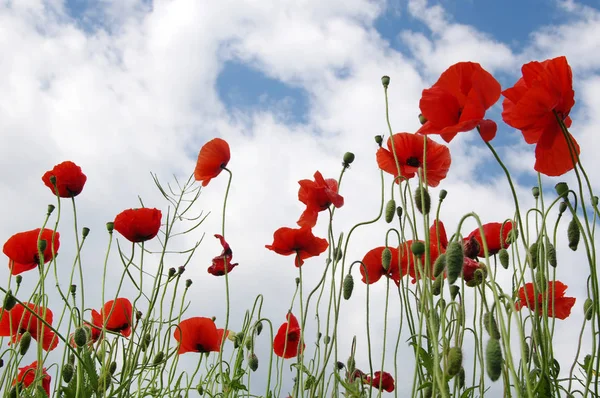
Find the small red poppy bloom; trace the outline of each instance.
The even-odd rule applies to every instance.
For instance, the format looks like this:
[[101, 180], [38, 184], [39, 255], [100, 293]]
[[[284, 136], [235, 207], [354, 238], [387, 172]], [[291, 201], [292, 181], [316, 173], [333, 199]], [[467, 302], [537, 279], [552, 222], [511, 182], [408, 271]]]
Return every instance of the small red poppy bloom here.
[[[512, 229], [513, 225], [511, 221], [507, 221], [506, 223], [489, 223], [482, 226], [488, 250], [489, 255], [493, 255], [499, 252], [503, 248], [508, 248], [509, 244], [507, 240], [509, 234]], [[468, 235], [465, 241], [469, 241], [473, 237], [479, 245], [479, 251], [477, 255], [480, 257], [484, 257], [484, 249], [479, 228], [477, 228]], [[502, 231], [502, 236], [500, 235]]]
[[55, 166], [52, 170], [48, 171], [42, 176], [42, 180], [47, 187], [51, 190], [53, 194], [56, 194], [55, 189], [50, 179], [53, 175], [56, 179], [56, 187], [58, 191], [58, 196], [64, 198], [74, 197], [81, 193], [87, 179], [86, 175], [82, 173], [81, 168], [71, 161], [65, 161]]
[[[548, 282], [547, 292], [538, 292], [537, 297], [535, 295], [534, 287], [533, 283], [526, 283], [525, 286], [520, 288], [518, 292], [518, 300], [516, 303], [516, 309], [519, 310], [525, 307], [529, 308], [533, 311], [537, 309], [538, 315], [542, 315], [546, 307], [548, 316], [565, 320], [570, 314], [577, 298], [571, 297], [564, 297], [567, 287], [568, 286], [559, 281]], [[547, 297], [547, 303], [544, 302]]]
[[178, 351], [178, 355], [188, 352], [197, 352], [202, 353], [219, 352], [221, 343], [223, 338], [224, 329], [217, 329], [215, 323], [211, 318], [201, 317], [193, 317], [182, 321], [174, 331], [174, 338], [180, 343]]
[[384, 372], [376, 371], [372, 380], [367, 374], [364, 380], [364, 384], [369, 384], [376, 388], [379, 388], [381, 384], [381, 390], [389, 392], [393, 392], [395, 388], [394, 380], [392, 376], [388, 372]]
[[408, 274], [412, 278], [411, 283], [415, 284], [417, 280], [423, 278], [423, 272], [427, 272], [431, 279], [435, 279], [433, 272], [433, 266], [440, 253], [440, 251], [437, 246], [431, 240], [429, 247], [429, 261], [430, 265], [429, 270], [425, 270], [425, 254], [420, 256], [421, 271], [420, 272], [415, 261], [416, 257], [412, 252], [411, 248], [413, 241], [409, 240], [400, 246], [399, 252], [401, 268], [403, 277]]
[[[485, 265], [485, 264], [470, 258], [464, 256], [463, 264], [462, 277], [466, 284], [466, 285], [471, 287], [476, 286], [483, 281], [484, 277], [488, 274]], [[477, 273], [478, 269], [482, 272]]]
[[114, 229], [116, 230], [128, 240], [134, 243], [143, 242], [152, 239], [157, 235], [161, 224], [162, 213], [160, 210], [153, 208], [138, 208], [125, 210], [116, 216], [114, 223]]
[[[392, 138], [388, 138], [387, 145], [389, 150], [380, 147], [377, 151], [376, 157], [379, 168], [395, 176], [399, 175], [407, 179], [413, 178], [416, 174], [418, 170], [424, 166], [424, 145], [426, 145], [426, 173], [427, 185], [434, 187], [438, 186], [441, 180], [445, 178], [451, 164], [451, 159], [450, 152], [447, 147], [421, 135], [406, 133], [397, 133], [393, 135], [393, 148], [392, 145]], [[394, 150], [398, 160], [399, 172], [394, 157]], [[400, 179], [395, 179], [398, 184]]]
[[485, 116], [485, 112], [500, 98], [501, 86], [491, 74], [482, 68], [480, 64], [471, 62], [459, 62], [446, 70], [432, 87], [423, 91], [419, 105], [422, 114], [427, 121], [416, 133], [423, 134], [439, 134], [448, 143], [455, 137], [457, 133], [469, 131], [481, 124]]
[[3, 247], [3, 251], [9, 258], [9, 266], [12, 275], [17, 275], [21, 273], [35, 268], [39, 265], [40, 261], [38, 249], [38, 238], [46, 242], [46, 246], [43, 252], [44, 263], [47, 263], [53, 259], [59, 248], [60, 244], [59, 240], [60, 234], [50, 229], [44, 229], [42, 232], [39, 228], [34, 230], [18, 233], [7, 240]]
[[129, 337], [131, 333], [131, 328], [133, 321], [133, 310], [131, 302], [126, 298], [117, 298], [115, 301], [111, 300], [105, 303], [100, 314], [96, 310], [92, 310], [92, 324], [101, 330], [105, 324], [106, 331], [107, 330], [120, 333], [125, 337]]
[[10, 336], [13, 343], [20, 341], [23, 333], [29, 332], [32, 338], [42, 344], [42, 348], [46, 351], [50, 351], [56, 348], [58, 344], [58, 338], [53, 331], [29, 311], [25, 307], [25, 306], [36, 314], [48, 324], [52, 326], [53, 318], [53, 314], [50, 309], [31, 303], [23, 303], [24, 305], [17, 303], [16, 306], [9, 311], [0, 310], [1, 315], [0, 320], [0, 336]]
[[485, 119], [487, 120], [482, 120], [478, 127], [479, 127], [479, 131], [480, 135], [485, 142], [488, 142], [494, 139], [497, 131], [497, 125], [493, 120]]
[[218, 176], [227, 165], [230, 159], [230, 149], [228, 144], [225, 140], [218, 138], [214, 138], [203, 146], [200, 151], [194, 172], [195, 180], [202, 181], [202, 186], [207, 186], [212, 179]]
[[441, 252], [445, 252], [446, 248], [447, 248], [448, 242], [447, 236], [444, 224], [441, 220], [435, 220], [430, 228], [429, 239], [430, 239], [430, 243], [439, 247]]
[[[212, 265], [208, 268], [208, 272], [213, 275], [218, 276], [222, 276], [229, 272], [239, 264], [237, 263], [233, 264], [231, 263], [232, 257], [232, 251], [229, 245], [225, 240], [224, 237], [218, 234], [213, 235], [219, 239], [223, 248], [221, 255], [213, 258], [212, 261]], [[227, 273], [225, 270], [225, 265], [227, 265]]]
[[328, 249], [328, 243], [326, 239], [315, 237], [312, 233], [311, 227], [303, 227], [295, 229], [283, 227], [274, 232], [274, 240], [273, 244], [264, 246], [268, 249], [285, 256], [289, 255], [296, 254], [295, 264], [297, 268], [303, 265], [305, 259], [319, 255]]
[[[14, 386], [19, 382], [23, 383], [24, 388], [28, 387], [35, 382], [36, 378], [36, 372], [38, 365], [36, 360], [33, 363], [25, 367], [19, 368], [19, 372], [12, 384]], [[50, 396], [50, 392], [51, 376], [46, 372], [46, 368], [42, 368], [42, 375], [41, 385], [47, 396]]]
[[378, 247], [371, 250], [365, 255], [362, 261], [365, 267], [360, 266], [360, 272], [362, 276], [362, 282], [367, 284], [367, 275], [368, 277], [368, 284], [376, 283], [383, 276], [387, 276], [399, 284], [400, 276], [398, 247], [389, 247], [392, 254], [390, 265], [388, 270], [385, 270], [382, 263], [382, 254], [386, 246], [381, 247]]
[[278, 356], [286, 359], [289, 358], [295, 357], [304, 350], [305, 344], [300, 342], [301, 330], [296, 318], [292, 313], [288, 313], [286, 317], [288, 321], [281, 325], [275, 337], [273, 344], [274, 353]]
[[[535, 154], [536, 158], [534, 169], [543, 174], [550, 176], [559, 176], [575, 168], [570, 153], [569, 147], [556, 116], [558, 116], [568, 128], [572, 124], [569, 115], [571, 109], [575, 103], [571, 69], [565, 57], [561, 56], [541, 62], [531, 62], [522, 66], [522, 76], [514, 86], [502, 92], [504, 96], [502, 118], [509, 125], [521, 131], [525, 140], [529, 144], [536, 144]], [[579, 146], [573, 137], [569, 135], [577, 155], [580, 151]]]
[[338, 194], [338, 185], [336, 179], [324, 179], [321, 173], [318, 170], [314, 175], [315, 181], [307, 180], [299, 180], [300, 188], [298, 194], [299, 200], [307, 206], [297, 223], [300, 226], [312, 227], [316, 224], [318, 213], [329, 208], [332, 203], [337, 208], [343, 207], [344, 202], [344, 198]]

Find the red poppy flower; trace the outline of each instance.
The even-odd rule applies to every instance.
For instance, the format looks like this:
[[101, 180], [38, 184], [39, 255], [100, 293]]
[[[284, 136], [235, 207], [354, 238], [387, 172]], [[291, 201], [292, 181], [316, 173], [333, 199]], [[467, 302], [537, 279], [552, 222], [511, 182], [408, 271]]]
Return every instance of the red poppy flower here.
[[300, 340], [301, 330], [296, 318], [292, 313], [288, 313], [286, 317], [288, 321], [281, 325], [275, 337], [273, 344], [274, 353], [278, 356], [286, 359], [294, 357], [303, 351], [305, 347], [304, 342], [300, 347]]
[[[14, 385], [19, 382], [23, 383], [24, 388], [28, 387], [35, 382], [36, 378], [36, 372], [38, 365], [36, 360], [33, 363], [25, 367], [19, 368], [19, 372], [16, 378], [11, 385]], [[42, 368], [42, 387], [45, 392], [47, 396], [50, 396], [50, 392], [51, 376], [46, 372], [46, 368]]]
[[373, 380], [367, 375], [364, 380], [364, 384], [369, 384], [378, 389], [381, 384], [381, 390], [389, 392], [393, 392], [395, 388], [394, 380], [390, 373], [377, 371], [374, 374]]
[[32, 303], [23, 303], [24, 305], [18, 303], [11, 311], [0, 310], [1, 315], [0, 320], [0, 336], [10, 336], [13, 343], [20, 341], [23, 333], [29, 332], [32, 338], [40, 343], [45, 351], [50, 351], [56, 348], [58, 344], [58, 338], [53, 331], [29, 311], [25, 309], [25, 306], [36, 314], [48, 324], [52, 326], [53, 314], [51, 310]]
[[53, 175], [56, 179], [56, 187], [58, 191], [58, 196], [64, 198], [74, 197], [81, 193], [87, 179], [86, 175], [82, 173], [81, 168], [71, 161], [65, 161], [55, 166], [52, 170], [48, 171], [42, 176], [42, 180], [46, 186], [50, 188], [53, 194], [56, 194], [55, 189], [50, 179]]
[[430, 243], [439, 247], [441, 252], [445, 252], [448, 244], [448, 241], [446, 232], [445, 227], [442, 221], [438, 220], [435, 220], [430, 228], [429, 239], [430, 239]]
[[100, 314], [96, 310], [92, 310], [92, 323], [101, 330], [105, 324], [106, 331], [107, 330], [120, 333], [125, 337], [129, 337], [131, 333], [131, 328], [133, 320], [133, 311], [131, 302], [126, 298], [116, 298], [118, 299], [106, 302]]
[[460, 62], [452, 66], [442, 73], [438, 81], [429, 89], [424, 90], [419, 104], [422, 115], [428, 121], [416, 132], [422, 134], [439, 134], [448, 143], [460, 132], [470, 131], [482, 123], [486, 110], [492, 106], [500, 97], [501, 87], [494, 77], [482, 68], [480, 64], [471, 62]]
[[114, 229], [116, 230], [128, 240], [134, 243], [143, 242], [152, 239], [157, 235], [160, 228], [162, 215], [160, 210], [152, 208], [138, 208], [125, 210], [116, 216], [114, 223]]
[[[238, 265], [238, 263], [233, 264], [231, 263], [232, 257], [232, 251], [229, 245], [225, 240], [224, 237], [218, 234], [215, 234], [215, 237], [219, 239], [223, 248], [221, 255], [213, 258], [212, 261], [212, 265], [208, 268], [208, 272], [213, 275], [217, 276], [221, 276], [229, 273], [232, 269]], [[227, 264], [227, 272], [225, 272], [225, 264]]]
[[307, 180], [299, 180], [300, 188], [298, 194], [299, 200], [307, 206], [297, 223], [302, 227], [312, 227], [316, 224], [318, 213], [327, 209], [333, 204], [337, 208], [343, 207], [344, 201], [343, 197], [338, 194], [338, 185], [336, 180], [332, 179], [324, 179], [321, 173], [318, 170], [314, 175], [315, 181]]
[[[462, 277], [466, 284], [468, 286], [472, 287], [477, 285], [482, 282], [483, 278], [487, 275], [485, 264], [470, 258], [464, 256], [463, 264]], [[477, 273], [477, 270], [481, 270], [481, 273]]]
[[[548, 283], [547, 293], [538, 292], [537, 297], [535, 297], [534, 287], [533, 283], [526, 283], [525, 286], [520, 288], [518, 292], [518, 300], [516, 303], [517, 310], [527, 307], [534, 311], [537, 309], [538, 315], [542, 315], [546, 307], [548, 316], [565, 320], [571, 314], [571, 308], [575, 305], [576, 298], [572, 297], [564, 297], [567, 287], [561, 281], [549, 282]], [[546, 306], [544, 300], [547, 296], [548, 301]]]
[[480, 124], [479, 125], [479, 132], [483, 140], [486, 142], [492, 141], [495, 137], [497, 130], [497, 125], [493, 120], [485, 119], [487, 120], [482, 120]]
[[[575, 102], [572, 81], [572, 73], [566, 57], [562, 56], [542, 62], [531, 62], [522, 66], [522, 76], [513, 87], [501, 92], [504, 96], [502, 118], [509, 125], [521, 131], [527, 144], [537, 144], [535, 151], [536, 160], [534, 170], [549, 176], [559, 176], [574, 168], [570, 153], [569, 146], [556, 117], [555, 112], [568, 128], [571, 124], [571, 120], [568, 115]], [[573, 137], [569, 134], [578, 155], [581, 149]]]
[[197, 163], [194, 172], [195, 180], [202, 181], [202, 186], [207, 186], [212, 179], [218, 176], [227, 165], [230, 159], [230, 149], [228, 143], [224, 140], [219, 138], [215, 138], [205, 144], [201, 149], [199, 153]]
[[38, 248], [38, 239], [46, 241], [46, 246], [43, 252], [44, 263], [47, 263], [53, 259], [59, 248], [60, 244], [59, 240], [60, 234], [50, 229], [45, 229], [40, 233], [41, 229], [39, 229], [18, 233], [7, 240], [3, 247], [3, 251], [9, 258], [9, 266], [12, 275], [17, 275], [23, 272], [36, 268], [40, 262]]
[[[496, 254], [503, 248], [508, 248], [509, 244], [507, 241], [508, 236], [513, 226], [512, 222], [510, 221], [503, 224], [501, 223], [489, 223], [482, 226], [488, 250], [489, 256]], [[479, 251], [477, 255], [480, 257], [484, 257], [484, 249], [479, 228], [477, 228], [469, 234], [465, 241], [469, 241], [473, 237], [479, 245]], [[502, 230], [502, 238], [500, 235]]]
[[366, 273], [364, 267], [360, 266], [360, 271], [363, 283], [367, 283], [367, 275], [368, 277], [368, 284], [372, 284], [378, 281], [383, 276], [387, 276], [399, 284], [400, 275], [399, 260], [398, 248], [392, 247], [389, 248], [392, 254], [390, 265], [387, 271], [384, 268], [382, 264], [382, 254], [385, 248], [383, 245], [382, 247], [378, 247], [371, 250], [365, 255], [362, 261], [366, 268]]
[[202, 353], [215, 352], [219, 352], [221, 343], [223, 338], [223, 329], [217, 329], [215, 323], [211, 318], [201, 317], [193, 317], [182, 321], [174, 331], [174, 338], [180, 343], [179, 347], [178, 354], [182, 354], [188, 352], [197, 352]]
[[328, 243], [326, 239], [315, 237], [312, 233], [311, 227], [303, 227], [295, 229], [283, 227], [274, 232], [274, 241], [272, 245], [267, 245], [264, 247], [282, 255], [289, 255], [296, 254], [295, 264], [297, 268], [303, 265], [305, 259], [319, 255], [328, 249]]
[[[379, 168], [395, 176], [399, 175], [394, 157], [394, 150], [397, 158], [400, 169], [399, 174], [403, 177], [407, 179], [413, 178], [419, 169], [423, 167], [424, 163], [424, 142], [426, 139], [426, 172], [427, 184], [432, 187], [438, 186], [441, 180], [445, 178], [449, 169], [451, 162], [451, 158], [450, 153], [447, 147], [423, 136], [409, 133], [397, 133], [393, 135], [393, 142], [394, 148], [392, 148], [392, 138], [388, 138], [387, 145], [389, 150], [380, 147], [377, 151], [376, 157]], [[400, 183], [399, 178], [395, 182]]]

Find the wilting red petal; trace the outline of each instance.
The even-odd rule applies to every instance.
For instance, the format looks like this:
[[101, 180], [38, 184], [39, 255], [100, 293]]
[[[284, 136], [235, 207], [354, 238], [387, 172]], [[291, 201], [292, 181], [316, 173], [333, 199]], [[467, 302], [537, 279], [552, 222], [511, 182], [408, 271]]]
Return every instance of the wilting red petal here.
[[[434, 220], [434, 222], [430, 228], [430, 242], [441, 248], [444, 252], [448, 244], [448, 241], [446, 232], [445, 227], [442, 221], [438, 220]], [[438, 236], [439, 233], [439, 237]], [[438, 239], [439, 238], [439, 242]]]
[[[231, 262], [233, 255], [232, 251], [229, 244], [225, 241], [224, 237], [218, 234], [215, 234], [215, 237], [220, 240], [223, 250], [220, 256], [214, 257], [212, 260], [212, 265], [208, 268], [208, 272], [213, 275], [218, 276], [222, 276], [229, 272], [238, 265], [238, 263], [232, 264]], [[227, 265], [227, 272], [225, 269], [225, 265]]]
[[303, 180], [299, 181], [300, 187], [298, 194], [299, 200], [307, 206], [297, 223], [302, 227], [312, 227], [316, 224], [318, 212], [328, 209], [332, 204], [338, 208], [343, 206], [344, 202], [343, 197], [338, 194], [338, 185], [336, 180], [332, 179], [324, 179], [321, 173], [318, 170], [314, 175], [315, 181], [307, 180]]
[[274, 353], [278, 356], [284, 358], [291, 358], [296, 356], [303, 351], [305, 347], [304, 343], [300, 346], [301, 329], [296, 318], [292, 313], [288, 313], [287, 318], [288, 322], [281, 325], [275, 337], [273, 344]]
[[224, 140], [219, 138], [215, 138], [207, 143], [200, 149], [197, 162], [194, 172], [195, 180], [202, 182], [202, 186], [207, 186], [212, 179], [218, 176], [227, 165], [230, 159], [230, 149], [228, 143]]
[[202, 353], [215, 352], [219, 352], [221, 343], [223, 336], [223, 328], [219, 334], [214, 322], [211, 318], [201, 317], [194, 317], [182, 321], [174, 331], [174, 337], [180, 344], [178, 354], [182, 354], [188, 352], [198, 352]]
[[42, 176], [42, 180], [47, 187], [51, 189], [52, 193], [56, 194], [55, 189], [50, 179], [53, 175], [56, 179], [56, 188], [60, 197], [67, 198], [74, 197], [81, 193], [87, 179], [86, 175], [82, 173], [81, 168], [71, 161], [65, 161], [55, 166], [52, 170], [48, 171]]
[[160, 210], [151, 208], [139, 208], [135, 209], [129, 209], [124, 211], [117, 215], [114, 221], [114, 228], [129, 241], [135, 243], [147, 241], [155, 237], [160, 229], [162, 214]]
[[311, 228], [305, 227], [297, 229], [283, 227], [275, 231], [273, 244], [264, 246], [267, 248], [281, 255], [289, 255], [296, 254], [295, 266], [299, 267], [303, 265], [305, 259], [319, 255], [325, 251], [328, 247], [328, 242], [324, 239], [316, 237], [312, 234]]

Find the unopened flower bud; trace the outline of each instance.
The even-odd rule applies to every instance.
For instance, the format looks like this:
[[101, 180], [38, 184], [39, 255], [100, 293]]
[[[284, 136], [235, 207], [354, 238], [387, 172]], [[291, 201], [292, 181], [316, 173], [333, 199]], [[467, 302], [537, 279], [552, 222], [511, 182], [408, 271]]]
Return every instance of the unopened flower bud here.
[[440, 254], [436, 260], [435, 259], [433, 270], [434, 268], [434, 276], [437, 277], [443, 272], [446, 266], [446, 255], [447, 254], [444, 253]]
[[561, 214], [565, 212], [567, 208], [567, 203], [564, 201], [559, 204], [559, 214]]
[[199, 394], [200, 395], [202, 396], [204, 392], [203, 386], [200, 384], [199, 383], [196, 389]]
[[598, 196], [593, 196], [592, 199], [592, 205], [593, 207], [597, 207], [599, 202], [599, 200]]
[[114, 229], [114, 222], [107, 222], [106, 225], [107, 231], [110, 233], [112, 233]]
[[336, 262], [339, 262], [343, 257], [343, 252], [341, 247], [339, 246], [337, 247], [336, 248], [334, 254], [334, 258]]
[[9, 311], [13, 309], [15, 306], [17, 302], [11, 290], [8, 290], [5, 296], [3, 303], [3, 308], [5, 311]]
[[375, 141], [378, 145], [380, 147], [382, 146], [383, 140], [383, 136], [381, 135], [376, 135], [374, 139], [375, 139]]
[[386, 75], [384, 75], [381, 79], [382, 84], [384, 88], [387, 88], [389, 86], [390, 82], [390, 77]]
[[83, 227], [82, 230], [82, 235], [84, 238], [88, 236], [90, 232], [90, 228], [86, 227]]
[[343, 157], [343, 166], [345, 167], [349, 167], [349, 166], [355, 159], [355, 155], [351, 152], [346, 152]]
[[87, 334], [84, 328], [83, 327], [79, 327], [75, 330], [73, 339], [75, 343], [78, 347], [83, 347], [87, 344], [88, 338]]
[[568, 244], [571, 249], [571, 250], [576, 251], [577, 249], [580, 238], [580, 230], [577, 222], [575, 218], [576, 217], [573, 217], [568, 226], [568, 231], [567, 229], [568, 237]]
[[109, 390], [112, 380], [111, 382], [111, 377], [110, 373], [103, 373], [98, 380], [98, 394], [99, 392], [101, 396], [102, 395]]
[[163, 351], [159, 351], [155, 356], [153, 361], [153, 365], [156, 366], [160, 365], [164, 359], [165, 356]]
[[419, 212], [424, 215], [429, 214], [431, 205], [431, 201], [430, 196], [427, 190], [423, 186], [419, 186], [416, 191], [414, 196], [415, 204]]
[[485, 330], [486, 330], [490, 337], [494, 339], [499, 340], [501, 336], [495, 319], [492, 313], [485, 313], [483, 317], [483, 321]]
[[396, 203], [394, 199], [390, 199], [387, 204], [386, 206], [385, 213], [385, 220], [388, 224], [389, 223], [393, 220], [396, 210]]
[[594, 303], [592, 299], [591, 298], [587, 298], [584, 303], [584, 315], [586, 319], [587, 320], [591, 320], [593, 316], [594, 310]]
[[63, 366], [62, 373], [62, 378], [64, 382], [68, 384], [71, 380], [74, 374], [74, 366], [68, 363]]
[[557, 193], [559, 197], [566, 196], [569, 190], [568, 186], [566, 182], [560, 182], [555, 185], [555, 190]]
[[174, 276], [177, 271], [176, 270], [174, 267], [170, 267], [172, 268], [169, 268], [168, 273], [168, 277], [170, 278]]
[[465, 379], [466, 377], [464, 367], [461, 366], [460, 370], [457, 377], [457, 381], [459, 389], [465, 388], [464, 387], [465, 383]]
[[29, 348], [31, 341], [32, 336], [31, 335], [29, 331], [26, 331], [26, 332], [22, 334], [19, 344], [19, 353], [24, 356], [27, 352]]
[[52, 213], [55, 209], [55, 206], [53, 204], [49, 204], [47, 210], [47, 214], [48, 216], [52, 214]]
[[398, 216], [398, 218], [401, 218], [403, 213], [403, 211], [402, 207], [398, 206], [396, 209], [396, 213]]
[[432, 293], [435, 297], [436, 296], [440, 295], [442, 289], [443, 277], [444, 276], [438, 276], [435, 280], [432, 285]]
[[508, 269], [509, 265], [509, 254], [507, 250], [503, 248], [498, 253], [499, 261], [501, 265], [504, 269]]
[[424, 254], [425, 252], [425, 246], [423, 242], [421, 241], [413, 241], [411, 245], [411, 252], [416, 256], [420, 256]]
[[185, 283], [185, 285], [186, 289], [190, 287], [192, 285], [193, 281], [191, 279], [187, 279]]
[[421, 125], [423, 125], [428, 121], [423, 114], [419, 114], [418, 118]]
[[452, 347], [448, 352], [447, 362], [448, 364], [447, 372], [448, 376], [452, 377], [458, 374], [462, 365], [462, 351], [460, 347]]
[[354, 285], [354, 282], [352, 274], [348, 273], [344, 279], [343, 284], [343, 296], [345, 300], [347, 300], [351, 297]]
[[456, 296], [458, 295], [460, 291], [460, 287], [455, 285], [451, 285], [449, 289], [450, 289], [450, 295], [452, 300], [455, 300]]
[[260, 335], [263, 329], [263, 325], [262, 322], [258, 322], [256, 325], [256, 334], [259, 335]]
[[339, 361], [337, 361], [335, 365], [335, 366], [337, 370], [341, 370], [345, 368], [345, 366], [343, 362]]
[[331, 339], [331, 337], [329, 336], [325, 336], [324, 339], [324, 344], [326, 344], [326, 345], [330, 343]]
[[253, 354], [249, 357], [248, 362], [249, 367], [254, 373], [258, 368], [259, 363], [258, 358], [255, 353], [251, 353]]
[[532, 189], [532, 194], [535, 199], [538, 199], [540, 194], [540, 192], [539, 187], [535, 186]]
[[389, 270], [391, 264], [392, 256], [391, 250], [387, 247], [382, 251], [382, 266], [385, 271]]
[[447, 195], [447, 191], [444, 189], [442, 189], [439, 193], [439, 197], [440, 201], [444, 200], [445, 199]]
[[38, 243], [38, 249], [40, 252], [44, 252], [46, 250], [47, 246], [47, 241], [45, 240], [39, 240]]
[[110, 375], [114, 375], [115, 371], [116, 373], [117, 365], [117, 364], [114, 360], [109, 366], [109, 371]]
[[486, 370], [489, 378], [493, 381], [497, 381], [500, 377], [502, 373], [502, 362], [503, 364], [502, 352], [499, 340], [492, 338], [488, 340], [486, 348]]
[[456, 241], [452, 241], [448, 246], [446, 252], [446, 266], [448, 281], [449, 284], [454, 284], [460, 274], [462, 270], [464, 258], [462, 245]]
[[538, 263], [538, 244], [539, 243], [535, 242], [530, 245], [529, 249], [529, 253], [531, 258], [531, 266], [534, 270], [537, 267]]

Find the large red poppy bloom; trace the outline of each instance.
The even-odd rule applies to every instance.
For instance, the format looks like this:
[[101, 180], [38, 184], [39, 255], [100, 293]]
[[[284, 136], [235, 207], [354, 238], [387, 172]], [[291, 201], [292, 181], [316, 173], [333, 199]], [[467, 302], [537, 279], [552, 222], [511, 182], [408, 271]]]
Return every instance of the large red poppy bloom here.
[[364, 380], [364, 384], [369, 384], [377, 389], [381, 384], [381, 390], [388, 392], [393, 392], [395, 388], [394, 380], [392, 376], [388, 372], [384, 372], [376, 371], [372, 379], [367, 374]]
[[367, 275], [368, 277], [368, 284], [372, 284], [378, 281], [383, 276], [387, 276], [399, 284], [400, 276], [399, 259], [398, 248], [394, 247], [389, 247], [392, 254], [390, 265], [387, 271], [384, 268], [382, 262], [382, 254], [386, 246], [378, 247], [371, 250], [365, 255], [362, 261], [365, 267], [361, 265], [360, 270], [362, 277], [362, 282], [367, 284]]
[[[423, 90], [422, 97], [419, 104], [421, 112], [427, 121], [417, 132], [421, 134], [439, 134], [448, 143], [455, 137], [457, 133], [469, 131], [481, 124], [485, 116], [485, 112], [500, 98], [501, 86], [491, 74], [483, 69], [480, 64], [471, 62], [460, 62], [452, 66], [442, 73], [438, 81], [429, 89]], [[485, 130], [489, 130], [487, 124]]]
[[[13, 386], [19, 382], [23, 383], [24, 388], [26, 388], [33, 384], [36, 379], [37, 361], [34, 361], [33, 363], [25, 367], [19, 368], [19, 372], [16, 377], [12, 384]], [[50, 392], [51, 376], [46, 372], [46, 368], [42, 368], [42, 387], [45, 392], [47, 396], [50, 396]]]
[[224, 140], [219, 138], [215, 138], [205, 144], [200, 150], [194, 173], [195, 180], [202, 182], [202, 186], [207, 186], [212, 179], [218, 176], [227, 165], [230, 159], [230, 149], [228, 143]]
[[[222, 276], [229, 272], [239, 264], [237, 263], [232, 264], [231, 262], [233, 254], [229, 244], [225, 241], [224, 237], [218, 234], [215, 234], [215, 237], [219, 239], [223, 248], [221, 255], [213, 258], [212, 261], [212, 265], [208, 268], [208, 272], [213, 275], [218, 276]], [[225, 269], [225, 265], [227, 265], [227, 272]]]
[[273, 244], [264, 246], [268, 249], [282, 255], [289, 255], [296, 254], [295, 264], [297, 268], [303, 265], [305, 259], [319, 255], [328, 249], [328, 243], [326, 239], [315, 237], [312, 233], [311, 227], [303, 227], [295, 229], [283, 227], [274, 232], [274, 240]]
[[182, 354], [188, 352], [197, 352], [201, 353], [218, 352], [223, 338], [224, 330], [216, 328], [214, 321], [210, 318], [202, 317], [194, 317], [182, 321], [174, 331], [174, 338], [180, 343], [179, 347], [178, 354]]
[[291, 312], [286, 317], [288, 321], [281, 325], [275, 337], [273, 344], [274, 353], [278, 356], [284, 358], [290, 358], [295, 357], [304, 350], [305, 344], [300, 342], [301, 332], [300, 327], [296, 318]]
[[[525, 307], [529, 308], [533, 311], [537, 309], [538, 315], [543, 315], [544, 307], [548, 316], [565, 320], [570, 314], [572, 308], [577, 298], [571, 297], [564, 297], [567, 287], [561, 281], [548, 282], [547, 294], [538, 291], [537, 298], [535, 295], [533, 283], [526, 283], [525, 286], [520, 288], [518, 292], [518, 300], [516, 303], [516, 309], [519, 310]], [[544, 301], [545, 296], [548, 300], [546, 305]]]
[[321, 173], [318, 170], [314, 175], [315, 181], [307, 180], [299, 180], [300, 188], [298, 194], [299, 200], [307, 206], [297, 223], [302, 227], [312, 227], [316, 224], [318, 213], [327, 209], [333, 204], [337, 208], [342, 207], [344, 203], [344, 198], [338, 194], [338, 185], [336, 179], [324, 179]]
[[99, 314], [96, 310], [92, 310], [92, 324], [101, 330], [105, 324], [105, 329], [114, 332], [120, 333], [125, 337], [129, 337], [131, 333], [131, 328], [133, 321], [133, 311], [131, 302], [126, 298], [116, 298], [118, 299], [106, 302]]
[[160, 228], [162, 215], [160, 210], [152, 208], [138, 208], [125, 210], [116, 216], [114, 223], [114, 229], [116, 230], [128, 240], [134, 243], [143, 242], [152, 239], [157, 235]]
[[0, 310], [1, 315], [0, 320], [0, 336], [11, 336], [11, 340], [14, 344], [19, 341], [25, 332], [29, 332], [32, 338], [40, 343], [45, 351], [50, 351], [56, 348], [58, 344], [58, 338], [53, 331], [29, 311], [25, 307], [25, 306], [36, 314], [48, 324], [52, 326], [53, 318], [53, 314], [51, 310], [32, 303], [23, 303], [24, 305], [18, 303], [11, 311]]
[[[434, 187], [438, 186], [441, 180], [445, 178], [449, 169], [451, 162], [450, 152], [447, 147], [421, 135], [406, 133], [397, 133], [393, 135], [393, 143], [394, 147], [392, 149], [392, 137], [388, 138], [387, 145], [389, 150], [380, 147], [377, 151], [376, 157], [379, 168], [395, 176], [399, 175], [407, 179], [413, 178], [416, 174], [418, 170], [424, 166], [424, 146], [426, 140], [426, 145], [425, 160], [427, 185]], [[400, 170], [399, 172], [394, 157], [394, 149]], [[399, 178], [395, 182], [400, 183]]]
[[59, 248], [60, 244], [59, 240], [60, 234], [50, 229], [44, 229], [42, 232], [39, 228], [34, 230], [18, 233], [7, 240], [3, 247], [3, 251], [9, 258], [9, 266], [12, 275], [17, 275], [21, 273], [35, 268], [39, 265], [40, 261], [38, 249], [38, 239], [46, 241], [46, 246], [43, 252], [43, 258], [45, 264], [53, 259]]
[[[543, 174], [550, 176], [559, 176], [574, 168], [570, 153], [569, 146], [556, 117], [561, 118], [568, 128], [571, 124], [571, 120], [568, 115], [575, 102], [571, 69], [565, 57], [563, 56], [541, 62], [531, 62], [522, 66], [522, 76], [513, 87], [501, 92], [504, 96], [502, 118], [509, 125], [521, 131], [525, 140], [529, 144], [536, 144], [535, 154], [536, 158], [534, 169]], [[581, 149], [573, 137], [569, 134], [578, 155]]]
[[[511, 221], [507, 221], [506, 223], [488, 223], [482, 226], [488, 250], [489, 255], [493, 255], [499, 252], [503, 248], [508, 248], [509, 244], [507, 240], [509, 234], [512, 229], [513, 225]], [[484, 251], [483, 242], [479, 228], [478, 228], [473, 231], [465, 238], [465, 242], [469, 241], [472, 237], [476, 240], [480, 248], [477, 256], [484, 257]], [[502, 236], [500, 235], [502, 231]]]
[[86, 175], [82, 173], [81, 168], [71, 161], [65, 161], [55, 166], [52, 170], [48, 171], [42, 176], [42, 180], [46, 186], [50, 188], [53, 194], [56, 194], [55, 189], [50, 179], [53, 175], [56, 179], [56, 187], [58, 191], [58, 196], [64, 198], [74, 197], [81, 193], [87, 179]]

